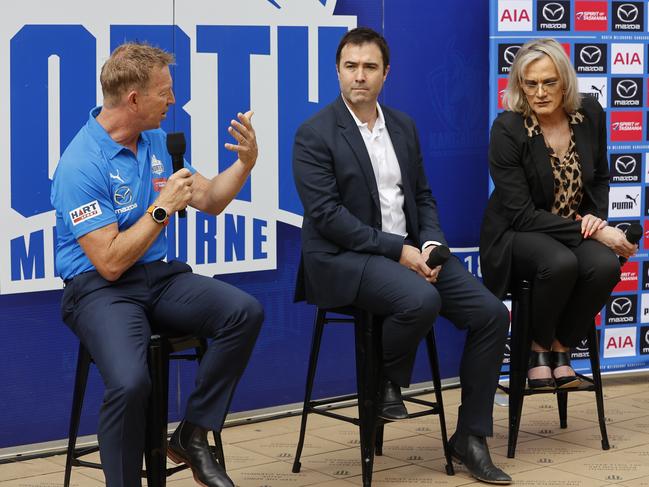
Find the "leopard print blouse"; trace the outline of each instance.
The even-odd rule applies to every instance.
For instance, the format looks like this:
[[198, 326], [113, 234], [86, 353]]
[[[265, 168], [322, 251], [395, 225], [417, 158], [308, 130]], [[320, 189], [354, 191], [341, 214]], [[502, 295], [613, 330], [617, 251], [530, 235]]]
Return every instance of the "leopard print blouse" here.
[[[548, 151], [554, 179], [554, 201], [551, 209], [551, 213], [567, 218], [574, 218], [583, 198], [582, 170], [576, 146], [574, 133], [572, 126], [583, 122], [584, 118], [582, 114], [577, 111], [569, 115], [570, 139], [568, 150], [561, 161], [552, 148], [548, 147]], [[533, 113], [531, 116], [526, 118], [525, 123], [528, 137], [542, 135], [541, 127], [536, 117]]]

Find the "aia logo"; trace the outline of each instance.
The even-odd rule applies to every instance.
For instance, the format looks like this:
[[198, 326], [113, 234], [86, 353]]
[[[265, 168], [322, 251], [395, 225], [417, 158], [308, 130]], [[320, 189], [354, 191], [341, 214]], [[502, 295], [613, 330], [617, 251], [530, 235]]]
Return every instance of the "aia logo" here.
[[627, 111], [623, 112], [611, 112], [610, 117], [610, 140], [613, 142], [636, 141], [641, 141], [643, 136], [643, 126], [642, 128], [643, 114], [641, 111]]
[[532, 6], [532, 0], [498, 0], [498, 31], [532, 31], [532, 22], [531, 18]]
[[637, 329], [634, 327], [614, 327], [604, 329], [604, 358], [617, 357], [636, 356], [635, 344], [636, 334]]
[[608, 3], [601, 1], [575, 1], [575, 30], [580, 31], [604, 31], [608, 30]]
[[644, 44], [623, 44], [615, 43], [611, 45], [611, 72], [615, 74], [643, 74], [644, 58]]

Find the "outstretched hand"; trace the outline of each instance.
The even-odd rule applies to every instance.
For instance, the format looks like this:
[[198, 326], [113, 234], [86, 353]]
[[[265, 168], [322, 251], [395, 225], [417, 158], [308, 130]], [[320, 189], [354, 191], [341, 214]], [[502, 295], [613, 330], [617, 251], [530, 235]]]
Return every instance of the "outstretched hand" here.
[[236, 140], [237, 144], [225, 143], [225, 148], [230, 151], [237, 152], [239, 160], [246, 166], [254, 167], [258, 154], [258, 149], [255, 132], [251, 122], [253, 111], [249, 111], [244, 114], [238, 112], [237, 116], [238, 120], [231, 120], [231, 124], [228, 131], [232, 137]]

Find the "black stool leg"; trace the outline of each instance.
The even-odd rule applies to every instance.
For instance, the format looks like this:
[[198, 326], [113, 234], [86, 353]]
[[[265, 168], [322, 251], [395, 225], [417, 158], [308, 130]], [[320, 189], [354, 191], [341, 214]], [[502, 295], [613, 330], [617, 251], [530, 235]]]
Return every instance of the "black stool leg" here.
[[599, 345], [595, 325], [594, 323], [588, 335], [589, 350], [589, 354], [593, 379], [595, 390], [598, 418], [602, 440], [601, 439], [602, 449], [607, 451], [610, 447], [606, 427], [606, 420], [604, 410], [604, 403], [601, 377], [599, 359]]
[[80, 342], [79, 347], [76, 372], [71, 415], [70, 419], [69, 436], [66, 459], [64, 479], [63, 487], [69, 487], [70, 483], [72, 463], [75, 457], [75, 450], [80, 420], [91, 360], [90, 354]]
[[509, 405], [508, 409], [509, 415], [508, 458], [514, 458], [524, 401], [527, 366], [531, 341], [529, 334], [531, 312], [530, 293], [530, 285], [529, 281], [523, 281], [520, 290], [520, 295], [513, 302], [511, 333], [511, 339], [509, 399]]
[[151, 376], [152, 388], [148, 406], [145, 454], [147, 481], [148, 487], [165, 487], [166, 481], [167, 420], [168, 416], [168, 386], [169, 364], [168, 358], [169, 354], [164, 340], [158, 335], [153, 335], [150, 340], [148, 353], [149, 369]]
[[362, 310], [355, 319], [356, 368], [358, 395], [359, 423], [361, 450], [362, 476], [363, 487], [371, 486], [375, 446], [376, 433], [378, 386], [380, 367], [377, 353], [381, 353], [379, 331], [374, 329], [374, 318], [371, 313]]
[[567, 413], [568, 395], [567, 391], [557, 391], [557, 402], [560, 420], [560, 429], [567, 429]]
[[383, 453], [382, 450], [384, 439], [384, 424], [380, 424], [376, 429], [375, 450], [375, 456], [382, 456]]
[[446, 460], [446, 471], [447, 475], [454, 475], [454, 469], [448, 441], [443, 403], [441, 383], [439, 363], [436, 346], [434, 327], [432, 327], [426, 336], [426, 344], [432, 378], [438, 410], [439, 420], [444, 452]]
[[219, 432], [213, 431], [213, 435], [215, 443], [215, 455], [217, 460], [223, 469], [226, 470], [224, 455], [223, 446], [221, 436]]
[[324, 329], [325, 315], [325, 311], [318, 309], [316, 315], [314, 331], [312, 339], [312, 343], [307, 373], [305, 392], [298, 445], [297, 445], [295, 457], [292, 469], [293, 474], [300, 472], [301, 466], [300, 459], [304, 444], [306, 429], [308, 415], [310, 411], [310, 405], [319, 352]]

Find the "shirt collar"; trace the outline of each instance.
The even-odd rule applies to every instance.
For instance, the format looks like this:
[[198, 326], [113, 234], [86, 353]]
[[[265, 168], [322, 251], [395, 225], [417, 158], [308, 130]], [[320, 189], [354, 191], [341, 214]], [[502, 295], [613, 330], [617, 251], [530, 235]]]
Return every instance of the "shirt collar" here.
[[[375, 130], [382, 130], [385, 126], [385, 121], [383, 112], [380, 106], [377, 101], [376, 107], [378, 115], [374, 127]], [[358, 118], [350, 107], [344, 97], [342, 97], [346, 107], [353, 118], [356, 124], [359, 128], [368, 127], [367, 123], [363, 122]]]
[[[533, 111], [525, 120], [525, 128], [526, 128], [528, 137], [532, 137], [541, 134], [541, 128], [536, 116]], [[578, 110], [568, 114], [569, 125], [575, 125], [579, 124], [583, 122], [584, 118], [583, 114]]]
[[[96, 119], [100, 112], [101, 112], [102, 106], [98, 106], [90, 110], [87, 126], [90, 133], [100, 144], [102, 149], [110, 160], [118, 155], [125, 147], [113, 140], [103, 127]], [[138, 144], [143, 143], [148, 144], [149, 142], [148, 136], [146, 136], [146, 132], [142, 132], [139, 137]]]

